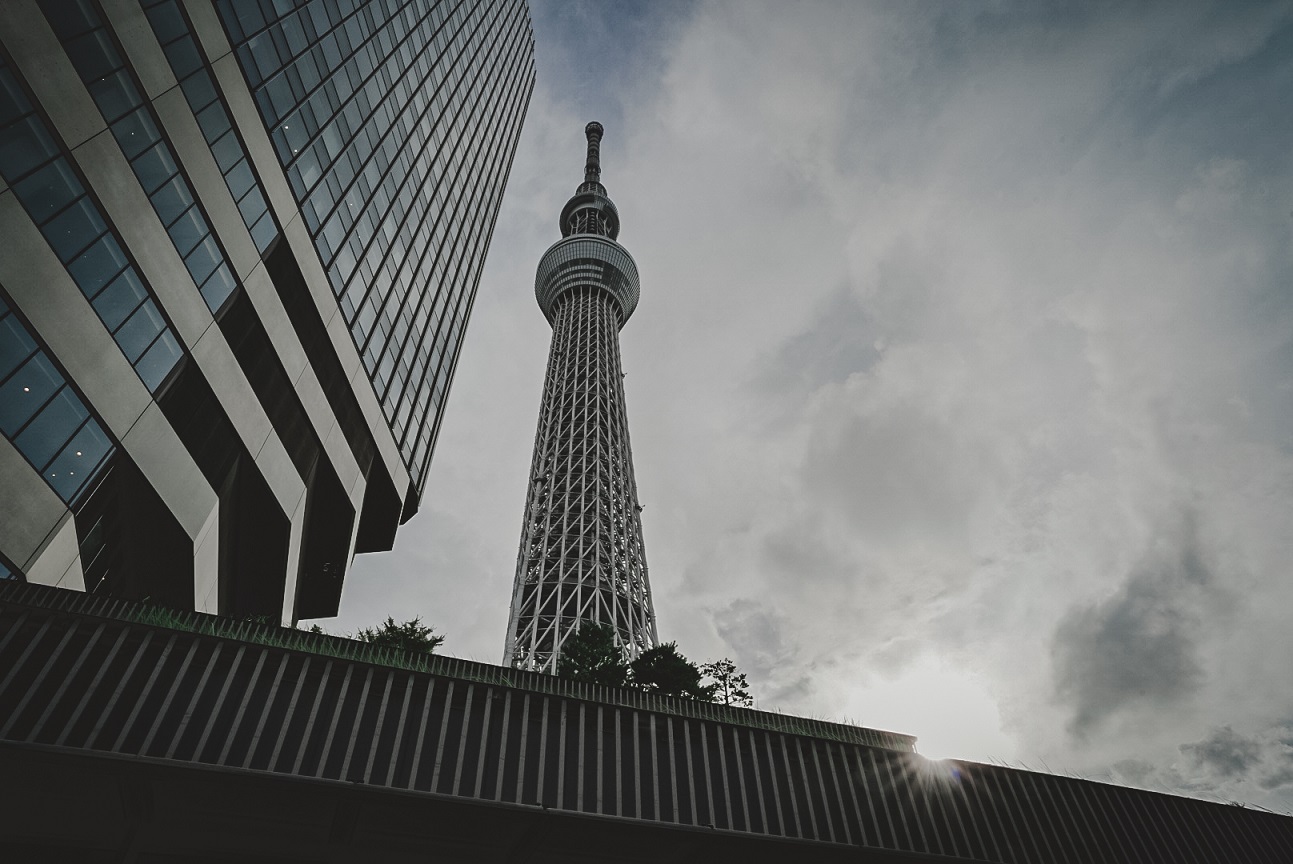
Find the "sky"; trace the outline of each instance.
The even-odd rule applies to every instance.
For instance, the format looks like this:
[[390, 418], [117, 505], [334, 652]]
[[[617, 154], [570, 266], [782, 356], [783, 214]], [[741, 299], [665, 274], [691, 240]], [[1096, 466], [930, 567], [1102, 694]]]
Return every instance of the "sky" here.
[[534, 267], [558, 234], [557, 214], [582, 178], [585, 122], [603, 122], [602, 172], [642, 278], [642, 301], [621, 335], [630, 430], [659, 635], [696, 662], [729, 657], [748, 674], [757, 707], [911, 733], [925, 755], [969, 758], [1293, 812], [1293, 103], [1293, 4], [952, 2], [535, 2], [531, 2], [538, 78], [471, 318], [420, 513], [400, 530], [393, 552], [357, 557], [332, 632], [418, 615], [446, 636], [446, 653], [500, 662], [550, 331], [533, 298]]

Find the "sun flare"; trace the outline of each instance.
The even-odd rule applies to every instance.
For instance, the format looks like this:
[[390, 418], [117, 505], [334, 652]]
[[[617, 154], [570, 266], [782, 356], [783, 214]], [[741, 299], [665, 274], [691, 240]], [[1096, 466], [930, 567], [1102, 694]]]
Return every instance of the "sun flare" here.
[[998, 707], [982, 678], [975, 673], [953, 665], [940, 658], [927, 655], [900, 670], [893, 678], [878, 678], [852, 690], [849, 700], [850, 715], [863, 725], [916, 735], [918, 752], [931, 760], [953, 758], [985, 761], [1015, 758], [1016, 744], [1003, 730]]

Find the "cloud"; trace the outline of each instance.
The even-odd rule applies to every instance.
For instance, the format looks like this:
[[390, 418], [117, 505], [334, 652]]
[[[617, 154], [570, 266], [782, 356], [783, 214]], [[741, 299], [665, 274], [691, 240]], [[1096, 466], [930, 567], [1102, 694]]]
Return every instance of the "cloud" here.
[[1286, 764], [1259, 779], [1259, 784], [1263, 789], [1272, 790], [1279, 789], [1286, 786], [1293, 785], [1293, 764]]
[[1148, 554], [1128, 576], [1122, 587], [1109, 599], [1072, 610], [1058, 625], [1052, 649], [1058, 693], [1072, 706], [1071, 731], [1082, 737], [1092, 732], [1109, 716], [1129, 708], [1165, 710], [1194, 695], [1205, 682], [1195, 635], [1205, 619], [1215, 627], [1217, 613], [1224, 608], [1218, 577], [1204, 557], [1193, 515], [1187, 514], [1175, 530], [1162, 533]]
[[714, 622], [719, 636], [735, 656], [739, 667], [753, 681], [759, 682], [754, 695], [765, 705], [780, 705], [806, 698], [811, 688], [810, 680], [800, 674], [800, 653], [792, 637], [787, 631], [787, 617], [759, 603], [741, 598], [714, 613]]
[[1259, 762], [1261, 749], [1257, 740], [1238, 734], [1229, 725], [1212, 730], [1206, 738], [1195, 743], [1180, 745], [1181, 752], [1192, 758], [1196, 764], [1209, 773], [1222, 778], [1237, 778], [1245, 776], [1251, 768]]
[[786, 339], [755, 361], [750, 383], [760, 394], [775, 397], [774, 409], [784, 413], [797, 413], [812, 393], [829, 384], [843, 384], [852, 374], [868, 372], [880, 361], [884, 343], [859, 298], [845, 284], [820, 302], [816, 317], [800, 332]]

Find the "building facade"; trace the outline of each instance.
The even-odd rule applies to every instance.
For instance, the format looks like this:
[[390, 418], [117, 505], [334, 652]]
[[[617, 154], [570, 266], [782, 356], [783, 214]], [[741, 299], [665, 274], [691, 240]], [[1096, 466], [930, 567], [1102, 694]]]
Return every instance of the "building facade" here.
[[503, 663], [518, 667], [554, 672], [562, 642], [586, 621], [610, 626], [627, 660], [656, 645], [656, 628], [642, 538], [641, 520], [629, 440], [618, 334], [636, 307], [641, 289], [633, 257], [618, 243], [619, 215], [600, 180], [601, 124], [594, 122], [586, 126], [587, 152], [584, 180], [560, 213], [562, 238], [543, 254], [536, 277], [536, 298], [553, 331], [533, 457]]
[[355, 553], [390, 549], [397, 529], [418, 507], [447, 394], [534, 79], [532, 34], [524, 0], [297, 0], [191, 0], [16, 0], [0, 4], [0, 385], [0, 572], [16, 578], [192, 609], [287, 622], [336, 614], [344, 575]]

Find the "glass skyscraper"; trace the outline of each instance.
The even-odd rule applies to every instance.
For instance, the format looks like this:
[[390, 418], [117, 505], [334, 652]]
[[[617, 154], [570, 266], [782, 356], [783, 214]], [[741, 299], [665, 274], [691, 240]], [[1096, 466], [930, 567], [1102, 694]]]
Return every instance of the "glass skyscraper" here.
[[71, 0], [62, 4], [17, 0], [0, 5], [0, 271], [0, 575], [208, 611], [291, 620], [335, 614], [344, 574], [354, 553], [390, 549], [396, 528], [417, 509], [464, 331], [534, 79], [532, 36], [523, 0], [470, 3], [429, 0], [191, 0]]

